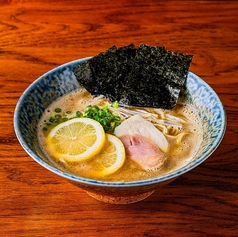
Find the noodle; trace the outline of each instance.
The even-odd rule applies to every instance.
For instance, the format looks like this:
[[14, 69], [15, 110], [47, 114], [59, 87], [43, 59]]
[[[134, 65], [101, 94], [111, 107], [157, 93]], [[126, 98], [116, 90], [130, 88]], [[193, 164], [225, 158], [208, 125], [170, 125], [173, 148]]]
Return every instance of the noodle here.
[[126, 159], [125, 163], [121, 169], [112, 175], [102, 178], [103, 180], [114, 181], [127, 181], [145, 179], [158, 176], [179, 168], [190, 162], [197, 152], [201, 143], [203, 134], [199, 117], [191, 106], [183, 103], [179, 103], [171, 110], [125, 106], [121, 105], [117, 108], [110, 107], [111, 102], [103, 96], [94, 97], [84, 89], [80, 89], [70, 93], [60, 98], [49, 106], [45, 111], [38, 125], [38, 137], [42, 150], [51, 162], [58, 166], [62, 170], [81, 176], [96, 179], [91, 172], [87, 170], [87, 162], [74, 165], [63, 162], [65, 161], [56, 160], [48, 155], [45, 148], [45, 140], [47, 133], [42, 130], [45, 122], [56, 108], [62, 108], [62, 116], [66, 116], [66, 111], [71, 111], [70, 116], [74, 116], [78, 110], [83, 111], [87, 105], [95, 105], [102, 106], [106, 104], [112, 113], [120, 116], [123, 121], [134, 115], [140, 115], [151, 123], [164, 134], [169, 143], [169, 151], [165, 154], [167, 158], [164, 166], [159, 170], [151, 171], [151, 172], [143, 170], [129, 159]]

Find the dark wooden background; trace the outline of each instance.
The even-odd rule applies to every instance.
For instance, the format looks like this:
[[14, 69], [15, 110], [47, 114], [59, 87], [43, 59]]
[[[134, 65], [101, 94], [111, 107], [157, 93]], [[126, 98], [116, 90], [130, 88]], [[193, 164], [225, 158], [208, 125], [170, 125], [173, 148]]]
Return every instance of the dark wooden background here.
[[[0, 236], [84, 236], [88, 237], [117, 236], [127, 237], [190, 236], [194, 237], [209, 236], [238, 236], [238, 86], [238, 1], [179, 1], [137, 0], [72, 0], [66, 1], [28, 0], [0, 0]], [[209, 159], [201, 165], [164, 188], [156, 191], [151, 197], [139, 203], [128, 205], [112, 205], [99, 202], [88, 196], [81, 190], [46, 170], [36, 163], [25, 153], [16, 139], [13, 127], [13, 113], [19, 96], [36, 78], [54, 67], [79, 58], [95, 55], [113, 45], [122, 46], [130, 43], [156, 45], [165, 45], [168, 49], [193, 54], [194, 58], [190, 69], [213, 87], [223, 101], [227, 114], [227, 131], [222, 143]]]

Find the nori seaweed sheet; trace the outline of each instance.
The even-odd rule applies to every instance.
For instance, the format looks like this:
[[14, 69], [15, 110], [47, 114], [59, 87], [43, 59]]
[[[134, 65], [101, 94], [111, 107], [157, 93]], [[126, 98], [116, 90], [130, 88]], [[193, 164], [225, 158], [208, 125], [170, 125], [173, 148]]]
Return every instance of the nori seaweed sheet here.
[[136, 47], [132, 44], [127, 46], [119, 48], [114, 47], [99, 55], [94, 57], [90, 61], [90, 65], [95, 79], [102, 94], [108, 97], [112, 100], [117, 100], [120, 98], [121, 90], [125, 84], [126, 77], [130, 73], [131, 69], [131, 64], [136, 54]]
[[148, 46], [144, 44], [141, 44], [137, 51], [132, 70], [130, 74], [130, 80], [127, 81], [126, 88], [130, 88], [131, 92], [128, 96], [128, 101], [135, 106], [144, 106], [157, 107], [166, 109], [170, 109], [176, 105], [179, 95], [181, 87], [184, 85], [188, 72], [189, 67], [191, 62], [191, 56], [179, 53], [175, 53], [167, 50], [163, 47]]
[[[74, 68], [73, 71], [81, 85], [83, 85], [91, 94], [96, 95], [100, 94], [104, 95], [113, 101], [120, 100], [122, 89], [126, 82], [126, 78], [130, 73], [132, 65], [133, 60], [136, 54], [136, 48], [134, 44], [130, 44], [130, 45], [118, 48], [114, 46], [92, 58], [88, 61]], [[89, 75], [84, 75], [85, 67], [86, 69], [85, 74]], [[88, 69], [92, 71], [88, 73]]]
[[190, 64], [192, 60], [193, 55], [184, 54], [177, 52], [166, 50], [164, 46], [149, 46], [145, 44], [141, 44], [137, 49], [132, 43], [130, 45], [118, 48], [114, 46], [94, 57], [88, 61], [74, 68], [73, 71], [80, 84], [84, 86], [91, 94], [96, 95], [100, 94], [104, 95], [113, 101], [116, 100], [124, 104], [132, 106], [153, 107], [167, 109], [172, 109], [177, 103], [180, 91], [184, 85], [187, 77]]

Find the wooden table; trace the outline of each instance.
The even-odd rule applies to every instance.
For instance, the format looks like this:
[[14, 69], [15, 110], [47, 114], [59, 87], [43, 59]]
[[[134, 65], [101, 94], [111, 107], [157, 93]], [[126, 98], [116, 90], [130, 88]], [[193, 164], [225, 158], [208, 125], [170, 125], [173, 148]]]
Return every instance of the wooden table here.
[[[238, 75], [238, 1], [198, 1], [114, 0], [73, 0], [69, 1], [17, 0], [8, 1], [0, 0], [0, 120], [0, 236], [6, 237], [13, 236], [84, 236], [88, 237], [105, 236], [139, 237], [146, 236], [190, 236], [194, 237], [207, 236], [238, 236]], [[13, 127], [13, 112], [18, 99], [25, 89], [39, 76], [58, 65], [83, 57], [95, 55], [113, 45], [121, 46], [133, 43], [137, 45], [142, 42], [151, 45], [164, 45], [170, 50], [193, 54], [194, 58], [190, 69], [211, 85], [223, 101], [228, 117], [227, 131], [222, 143], [209, 159], [201, 165], [164, 188], [156, 191], [151, 197], [139, 203], [128, 205], [114, 205], [98, 202], [79, 189], [41, 167], [28, 156], [16, 139]]]

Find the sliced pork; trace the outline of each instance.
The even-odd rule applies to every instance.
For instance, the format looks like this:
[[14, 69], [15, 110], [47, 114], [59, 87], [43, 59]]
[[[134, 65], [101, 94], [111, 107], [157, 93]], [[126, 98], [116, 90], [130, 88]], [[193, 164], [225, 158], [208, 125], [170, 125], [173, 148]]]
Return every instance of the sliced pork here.
[[146, 170], [153, 170], [161, 168], [164, 164], [166, 158], [162, 151], [167, 151], [169, 146], [168, 142], [163, 134], [150, 122], [146, 120], [140, 115], [135, 115], [124, 121], [115, 129], [115, 135], [119, 137], [123, 143], [126, 151], [127, 157], [131, 159], [139, 165]]
[[158, 169], [160, 169], [163, 165], [165, 161], [165, 157], [163, 153], [160, 150], [158, 146], [149, 139], [143, 136], [139, 135], [135, 134], [137, 135], [124, 135], [120, 137], [121, 141], [122, 141], [125, 147], [127, 157], [134, 161], [135, 162], [144, 169], [147, 170], [152, 171]]
[[123, 135], [140, 135], [148, 138], [156, 144], [161, 150], [161, 151], [166, 152], [168, 151], [169, 145], [167, 140], [163, 133], [158, 130], [151, 122], [145, 119], [140, 115], [135, 115], [131, 117], [122, 122], [118, 127], [116, 127], [114, 132], [116, 136], [120, 137]]

